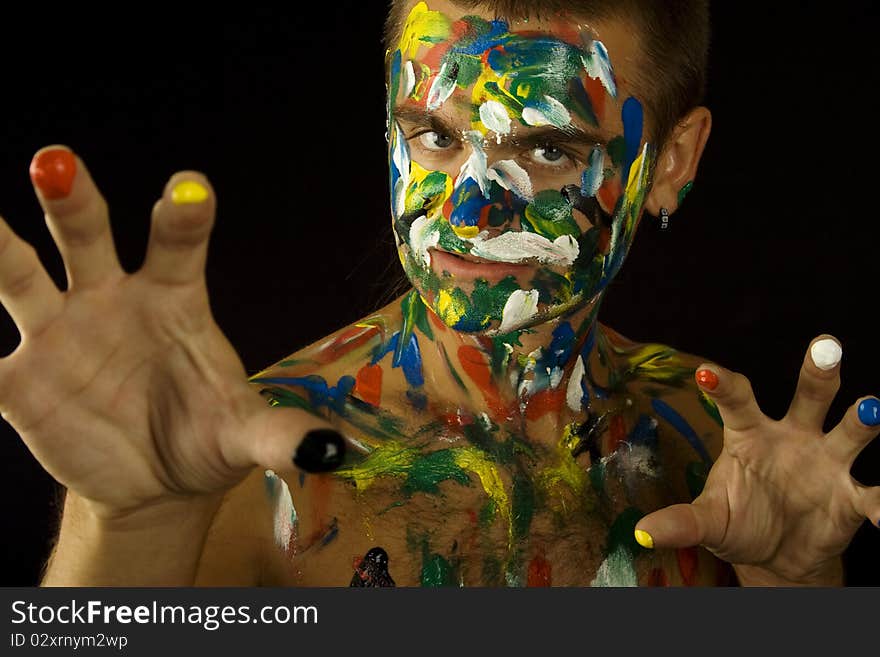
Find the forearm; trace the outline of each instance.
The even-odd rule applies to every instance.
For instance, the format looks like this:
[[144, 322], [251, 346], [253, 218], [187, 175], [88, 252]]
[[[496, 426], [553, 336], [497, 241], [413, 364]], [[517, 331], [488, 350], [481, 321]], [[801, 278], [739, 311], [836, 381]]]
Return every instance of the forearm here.
[[57, 544], [48, 562], [41, 586], [189, 586], [193, 584], [207, 533], [222, 498], [222, 494], [191, 501], [158, 506], [112, 521], [99, 517], [75, 493], [69, 492], [66, 498]]
[[844, 580], [842, 560], [839, 558], [827, 564], [808, 576], [797, 580], [790, 580], [779, 576], [765, 569], [752, 565], [732, 565], [741, 586], [748, 587], [839, 587], [844, 586]]

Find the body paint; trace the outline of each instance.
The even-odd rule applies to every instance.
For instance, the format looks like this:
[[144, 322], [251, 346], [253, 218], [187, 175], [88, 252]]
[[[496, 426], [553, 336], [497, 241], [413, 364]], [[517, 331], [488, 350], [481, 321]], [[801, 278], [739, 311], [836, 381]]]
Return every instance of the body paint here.
[[355, 572], [350, 583], [349, 587], [394, 587], [395, 583], [389, 572], [388, 566], [389, 562], [387, 553], [382, 547], [374, 547], [367, 552], [364, 557], [357, 560], [354, 565]]

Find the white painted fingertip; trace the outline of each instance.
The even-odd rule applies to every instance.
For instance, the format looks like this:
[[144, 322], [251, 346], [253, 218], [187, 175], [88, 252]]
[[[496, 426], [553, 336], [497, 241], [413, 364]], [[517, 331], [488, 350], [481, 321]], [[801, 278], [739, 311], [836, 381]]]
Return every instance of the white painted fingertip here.
[[827, 338], [818, 341], [813, 344], [810, 351], [812, 360], [817, 367], [824, 371], [832, 369], [841, 361], [842, 355], [842, 348], [834, 339]]

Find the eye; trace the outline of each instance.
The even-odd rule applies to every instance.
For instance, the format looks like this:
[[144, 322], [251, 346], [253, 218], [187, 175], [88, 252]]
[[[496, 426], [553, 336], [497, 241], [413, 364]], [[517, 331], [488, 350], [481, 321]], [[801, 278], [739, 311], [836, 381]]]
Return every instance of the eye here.
[[451, 136], [433, 131], [426, 131], [417, 136], [419, 142], [421, 146], [428, 150], [437, 151], [448, 149], [453, 145], [454, 140]]
[[564, 167], [571, 163], [571, 158], [562, 150], [554, 145], [548, 144], [549, 145], [540, 146], [531, 150], [529, 154], [530, 159], [539, 164], [556, 167]]

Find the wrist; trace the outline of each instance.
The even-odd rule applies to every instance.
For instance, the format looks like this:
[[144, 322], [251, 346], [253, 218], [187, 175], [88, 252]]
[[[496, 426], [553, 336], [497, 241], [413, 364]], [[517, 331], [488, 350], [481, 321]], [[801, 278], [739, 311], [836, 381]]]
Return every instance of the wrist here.
[[158, 504], [122, 514], [111, 513], [69, 492], [65, 504], [57, 546], [47, 566], [42, 586], [189, 586], [194, 582], [205, 539], [216, 512], [222, 500], [222, 494]]

